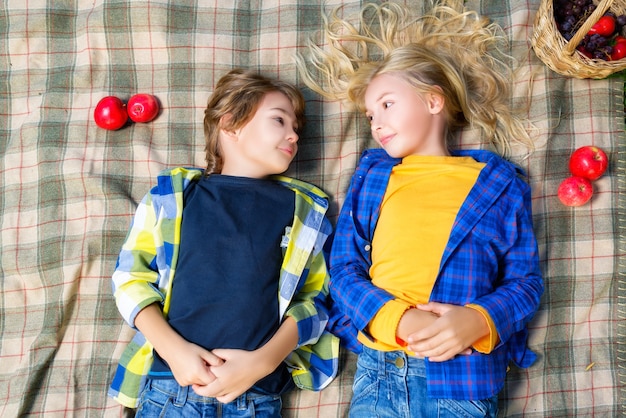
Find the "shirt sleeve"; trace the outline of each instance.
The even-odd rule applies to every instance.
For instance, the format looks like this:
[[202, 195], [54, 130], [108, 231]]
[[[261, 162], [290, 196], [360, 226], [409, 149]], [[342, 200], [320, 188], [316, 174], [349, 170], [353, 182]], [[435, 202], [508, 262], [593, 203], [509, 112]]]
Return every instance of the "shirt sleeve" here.
[[397, 337], [397, 330], [400, 320], [406, 311], [411, 308], [411, 304], [401, 300], [395, 299], [386, 303], [374, 317], [367, 328], [370, 337], [387, 345], [401, 348]]
[[535, 313], [543, 290], [543, 282], [539, 265], [538, 248], [532, 225], [531, 211], [530, 190], [528, 186], [519, 179], [510, 186], [514, 188], [507, 191], [508, 196], [519, 196], [503, 223], [503, 227], [506, 232], [502, 237], [502, 248], [498, 250], [502, 252], [499, 257], [500, 269], [499, 285], [494, 291], [471, 302], [481, 307], [493, 321], [499, 337], [501, 341], [507, 341], [518, 332], [523, 331]]
[[155, 260], [157, 252], [153, 231], [156, 224], [156, 217], [150, 195], [146, 195], [138, 206], [125, 241], [118, 257], [116, 268], [112, 276], [113, 286], [113, 292], [118, 309], [124, 319], [131, 327], [135, 328], [134, 323], [137, 314], [145, 307], [156, 302], [163, 302], [164, 298], [163, 294], [159, 291], [157, 286], [159, 274], [155, 266]]
[[[392, 294], [374, 285], [369, 278], [369, 271], [371, 256], [371, 242], [364, 230], [370, 227], [363, 224], [369, 216], [369, 207], [377, 207], [376, 183], [381, 181], [363, 170], [357, 169], [353, 177], [338, 219], [330, 259], [330, 293], [333, 300], [341, 311], [350, 319], [357, 330], [363, 331], [381, 308], [388, 302], [396, 298]], [[362, 188], [372, 193], [363, 193], [373, 199], [372, 203], [363, 200], [358, 202], [359, 208], [355, 207], [355, 201], [359, 200], [359, 193]], [[377, 187], [384, 189], [385, 185]]]
[[489, 334], [479, 339], [472, 344], [472, 347], [477, 351], [484, 354], [488, 354], [495, 348], [499, 341], [499, 339], [495, 325], [492, 319], [486, 310], [478, 305], [470, 304], [465, 307], [473, 309], [481, 313], [488, 325], [489, 329]]

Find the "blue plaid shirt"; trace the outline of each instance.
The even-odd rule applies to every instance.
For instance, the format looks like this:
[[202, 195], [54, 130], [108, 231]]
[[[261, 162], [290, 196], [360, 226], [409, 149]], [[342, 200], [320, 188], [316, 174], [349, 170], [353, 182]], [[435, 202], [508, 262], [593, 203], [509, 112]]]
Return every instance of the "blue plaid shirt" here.
[[[501, 341], [490, 354], [475, 353], [442, 362], [426, 362], [429, 397], [476, 400], [491, 397], [503, 388], [508, 363], [512, 359], [519, 367], [529, 367], [537, 356], [527, 348], [527, 324], [536, 312], [543, 289], [537, 246], [532, 224], [530, 187], [520, 178], [521, 170], [490, 151], [458, 151], [452, 155], [468, 156], [486, 164], [458, 213], [442, 258], [438, 275], [430, 297], [431, 301], [457, 305], [476, 304], [484, 308], [493, 320]], [[353, 176], [336, 228], [330, 263], [330, 292], [335, 305], [333, 309], [333, 331], [349, 349], [360, 352], [360, 344], [356, 339], [358, 330], [362, 332], [383, 305], [394, 298], [392, 294], [372, 284], [368, 272], [371, 265], [371, 246], [381, 204], [392, 169], [402, 160], [390, 158], [382, 148], [365, 151]]]

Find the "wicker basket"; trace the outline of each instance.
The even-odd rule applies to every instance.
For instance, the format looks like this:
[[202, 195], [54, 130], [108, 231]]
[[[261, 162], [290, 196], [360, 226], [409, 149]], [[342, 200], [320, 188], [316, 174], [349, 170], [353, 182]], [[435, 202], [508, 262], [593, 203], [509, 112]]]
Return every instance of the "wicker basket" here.
[[590, 59], [575, 49], [591, 28], [608, 9], [617, 15], [626, 14], [626, 0], [609, 0], [593, 1], [598, 7], [581, 26], [571, 40], [567, 42], [560, 33], [555, 22], [553, 10], [553, 0], [542, 0], [536, 15], [531, 43], [536, 55], [551, 69], [560, 74], [581, 79], [593, 78], [597, 79], [604, 78], [616, 72], [626, 69], [626, 58], [614, 61], [607, 61], [599, 59]]

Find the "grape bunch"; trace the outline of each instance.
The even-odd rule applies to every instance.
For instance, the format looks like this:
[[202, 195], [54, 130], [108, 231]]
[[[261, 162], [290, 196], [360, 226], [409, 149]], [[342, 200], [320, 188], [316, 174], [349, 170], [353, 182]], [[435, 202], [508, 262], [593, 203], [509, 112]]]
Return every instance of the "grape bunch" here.
[[[626, 15], [618, 15], [608, 10], [589, 31], [577, 46], [577, 50], [589, 58], [607, 60], [607, 61], [618, 60], [626, 57], [626, 39], [622, 35], [622, 31], [626, 25]], [[596, 7], [592, 0], [554, 0], [554, 15], [558, 30], [566, 41], [570, 41]]]

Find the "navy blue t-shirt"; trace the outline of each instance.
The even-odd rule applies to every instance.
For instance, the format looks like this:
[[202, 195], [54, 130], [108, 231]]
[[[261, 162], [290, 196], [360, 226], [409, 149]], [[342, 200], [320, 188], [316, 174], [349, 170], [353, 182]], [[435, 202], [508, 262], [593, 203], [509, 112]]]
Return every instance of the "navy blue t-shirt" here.
[[[217, 348], [230, 348], [252, 350], [259, 348], [274, 335], [280, 324], [278, 313], [278, 285], [283, 256], [281, 241], [287, 227], [293, 224], [295, 199], [293, 191], [273, 181], [213, 174], [202, 179], [185, 189], [179, 254], [172, 290], [168, 322], [184, 338], [209, 350]], [[291, 387], [291, 378], [283, 362], [276, 371], [257, 383], [254, 388], [259, 392], [277, 394]], [[171, 370], [155, 352], [155, 360], [150, 374], [151, 378], [172, 378]]]

